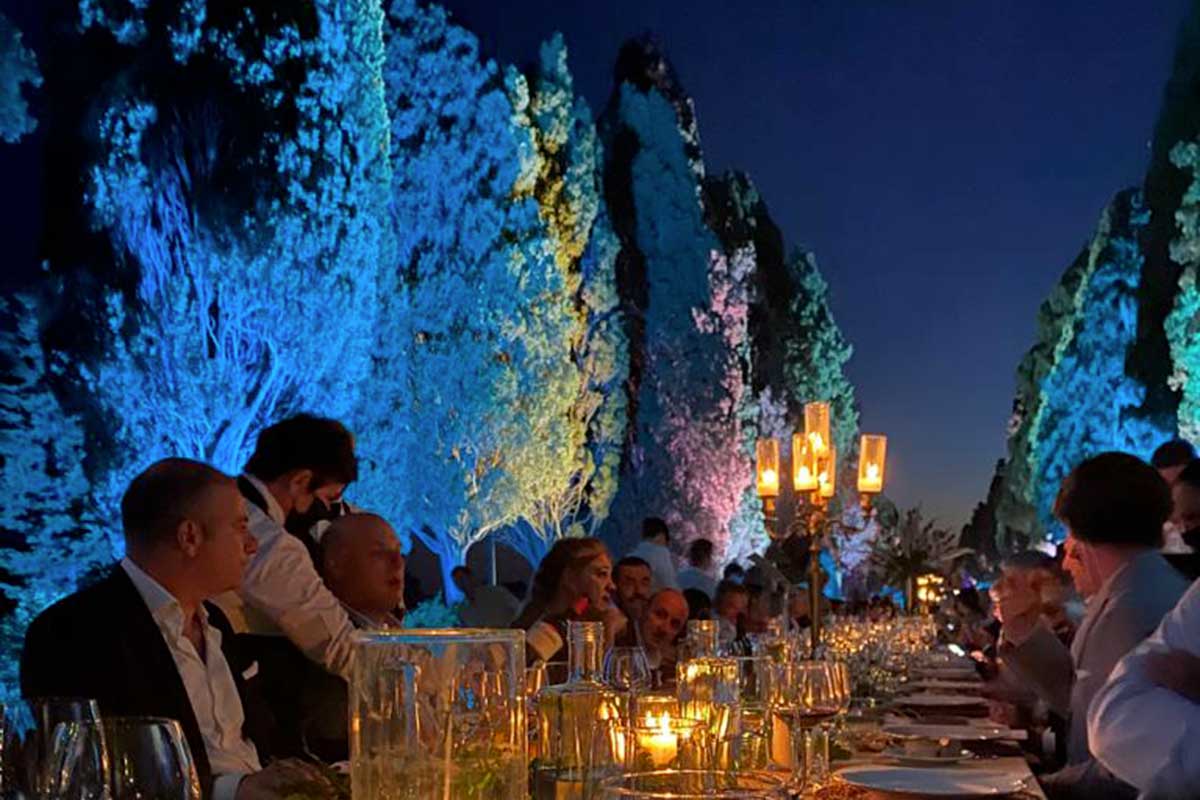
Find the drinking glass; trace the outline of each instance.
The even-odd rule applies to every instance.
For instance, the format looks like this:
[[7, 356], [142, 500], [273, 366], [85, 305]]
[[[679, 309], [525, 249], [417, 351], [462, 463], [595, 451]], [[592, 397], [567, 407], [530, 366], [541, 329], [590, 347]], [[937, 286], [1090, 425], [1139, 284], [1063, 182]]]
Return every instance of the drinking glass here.
[[839, 700], [832, 670], [826, 661], [801, 661], [790, 664], [775, 665], [771, 691], [771, 714], [788, 727], [793, 747], [792, 760], [793, 780], [800, 792], [828, 780], [828, 738], [819, 727], [839, 713]]
[[57, 795], [62, 800], [200, 800], [201, 793], [198, 775], [181, 727], [175, 720], [155, 717], [109, 717], [101, 721], [69, 722], [58, 725], [55, 737], [60, 755], [58, 771], [60, 779]]
[[620, 691], [632, 693], [652, 688], [652, 673], [646, 653], [641, 646], [613, 647], [607, 652], [603, 666], [604, 681], [611, 687]]
[[31, 726], [26, 730], [23, 742], [14, 741], [9, 744], [20, 753], [13, 753], [20, 761], [20, 780], [27, 793], [37, 797], [44, 797], [61, 793], [63, 759], [65, 755], [62, 751], [66, 741], [59, 736], [59, 726], [72, 723], [97, 723], [100, 717], [97, 701], [85, 698], [44, 697], [31, 699], [28, 704]]

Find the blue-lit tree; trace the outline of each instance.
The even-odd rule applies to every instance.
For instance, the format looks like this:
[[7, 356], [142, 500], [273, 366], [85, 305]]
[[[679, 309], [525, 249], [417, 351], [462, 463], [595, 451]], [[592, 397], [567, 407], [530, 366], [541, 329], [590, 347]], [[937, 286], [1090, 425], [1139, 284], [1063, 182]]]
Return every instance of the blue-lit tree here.
[[1048, 367], [1037, 382], [1038, 394], [1028, 425], [1022, 427], [1028, 484], [1022, 489], [1036, 513], [1035, 539], [1045, 535], [1061, 539], [1061, 527], [1053, 517], [1052, 506], [1062, 480], [1081, 460], [1107, 450], [1123, 450], [1148, 458], [1155, 446], [1171, 435], [1171, 431], [1137, 415], [1145, 397], [1145, 387], [1126, 373], [1127, 355], [1137, 339], [1138, 286], [1143, 262], [1138, 239], [1149, 218], [1139, 191], [1131, 190], [1119, 194], [1106, 210], [1089, 247], [1082, 270], [1071, 269], [1063, 283], [1075, 287], [1069, 309], [1064, 316]]
[[83, 470], [84, 434], [82, 420], [64, 409], [51, 389], [50, 373], [40, 338], [39, 323], [43, 310], [31, 295], [10, 296], [0, 315], [0, 435], [0, 492], [6, 500], [0, 506], [0, 590], [9, 605], [0, 624], [0, 700], [16, 690], [19, 655], [27, 625], [41, 610], [68, 591], [72, 591], [89, 572], [112, 558], [102, 527], [89, 517], [85, 501], [89, 487]]
[[36, 89], [42, 81], [34, 54], [23, 44], [21, 33], [6, 15], [0, 13], [0, 141], [14, 143], [35, 128], [37, 122], [30, 116], [27, 102], [22, 93], [24, 85]]
[[1178, 144], [1171, 153], [1171, 159], [1177, 168], [1189, 176], [1190, 183], [1176, 212], [1177, 235], [1170, 245], [1170, 257], [1183, 268], [1172, 311], [1166, 320], [1165, 329], [1170, 347], [1173, 370], [1170, 380], [1171, 387], [1181, 393], [1178, 415], [1179, 434], [1192, 442], [1200, 441], [1200, 287], [1197, 282], [1200, 265], [1200, 146], [1191, 142]]
[[440, 558], [447, 595], [456, 594], [448, 575], [473, 542], [530, 514], [530, 500], [561, 492], [572, 474], [578, 436], [570, 412], [579, 392], [579, 374], [572, 358], [572, 342], [578, 340], [581, 318], [574, 308], [569, 272], [560, 267], [536, 197], [540, 165], [525, 77], [480, 58], [476, 37], [448, 21], [444, 8], [397, 0], [388, 9], [384, 79], [391, 116], [391, 224], [395, 238], [395, 257], [381, 276], [381, 315], [373, 341], [372, 390], [355, 414], [366, 467], [361, 489], [364, 501], [415, 534]]
[[[302, 9], [298, 17], [221, 11], [197, 1], [156, 9], [133, 3], [119, 15], [84, 2], [83, 22], [103, 27], [129, 48], [135, 65], [96, 104], [95, 157], [88, 169], [86, 202], [94, 227], [105, 235], [121, 274], [135, 276], [134, 288], [114, 287], [105, 294], [106, 356], [81, 368], [79, 378], [93, 396], [98, 418], [108, 421], [113, 457], [91, 481], [100, 516], [115, 531], [116, 500], [135, 470], [167, 454], [198, 457], [230, 471], [241, 467], [259, 427], [295, 410], [310, 409], [345, 417], [365, 376], [376, 303], [376, 272], [388, 249], [383, 216], [388, 178], [386, 113], [381, 90], [381, 10], [373, 0], [324, 0]], [[169, 52], [144, 42], [170, 42]], [[181, 86], [202, 86], [198, 95]]]

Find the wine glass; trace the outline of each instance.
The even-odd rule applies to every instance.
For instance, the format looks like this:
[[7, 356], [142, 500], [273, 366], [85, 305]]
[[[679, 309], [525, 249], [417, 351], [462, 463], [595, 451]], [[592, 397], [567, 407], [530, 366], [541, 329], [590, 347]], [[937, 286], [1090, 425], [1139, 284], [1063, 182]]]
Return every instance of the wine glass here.
[[818, 728], [839, 713], [839, 699], [834, 676], [829, 664], [822, 661], [800, 661], [789, 664], [774, 665], [775, 676], [772, 682], [771, 714], [788, 726], [793, 742], [793, 779], [797, 789], [803, 791], [811, 785], [818, 785], [828, 778], [828, 738]]
[[652, 673], [645, 651], [639, 645], [629, 647], [612, 647], [606, 655], [603, 666], [603, 676], [606, 683], [614, 689], [631, 693], [646, 690], [652, 687]]
[[58, 772], [61, 777], [57, 795], [64, 800], [201, 800], [201, 790], [193, 759], [179, 723], [172, 719], [152, 717], [116, 717], [97, 722], [69, 722], [58, 725], [61, 758]]
[[13, 749], [13, 756], [20, 761], [20, 782], [30, 794], [40, 797], [58, 794], [62, 776], [60, 772], [63, 756], [62, 748], [65, 742], [59, 737], [59, 730], [64, 724], [99, 721], [100, 714], [97, 702], [89, 698], [41, 697], [29, 699], [27, 710], [29, 718], [23, 741], [14, 738], [9, 744]]

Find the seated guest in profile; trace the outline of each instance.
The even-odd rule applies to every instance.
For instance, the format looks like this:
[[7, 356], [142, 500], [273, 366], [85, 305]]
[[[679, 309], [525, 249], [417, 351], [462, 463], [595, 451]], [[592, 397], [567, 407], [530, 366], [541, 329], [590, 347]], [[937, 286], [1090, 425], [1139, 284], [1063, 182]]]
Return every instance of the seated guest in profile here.
[[1093, 756], [1087, 737], [1087, 714], [1090, 703], [1118, 661], [1147, 637], [1183, 594], [1188, 584], [1160, 555], [1162, 527], [1172, 507], [1168, 485], [1152, 467], [1133, 456], [1121, 453], [1105, 453], [1080, 463], [1064, 480], [1054, 506], [1055, 516], [1068, 528], [1064, 565], [1080, 594], [1088, 599], [1087, 610], [1069, 649], [1045, 621], [1040, 596], [1032, 591], [1017, 591], [1013, 586], [998, 595], [1003, 625], [999, 650], [1000, 659], [1056, 713], [1069, 720], [1066, 768], [1043, 779], [1049, 797], [1135, 797], [1135, 790], [1112, 775]]
[[527, 655], [530, 662], [560, 660], [566, 657], [566, 622], [570, 620], [604, 621], [606, 642], [609, 647], [629, 622], [613, 601], [612, 563], [607, 548], [598, 538], [570, 538], [557, 541], [540, 563], [534, 576], [530, 596], [521, 612], [510, 627], [526, 630]]
[[613, 570], [613, 578], [616, 591], [615, 599], [618, 606], [628, 619], [637, 620], [641, 618], [650, 600], [652, 593], [652, 573], [650, 565], [643, 559], [631, 555], [619, 560]]
[[120, 503], [127, 555], [101, 582], [58, 601], [35, 619], [27, 631], [21, 663], [21, 689], [26, 698], [57, 696], [96, 698], [102, 715], [168, 717], [181, 723], [206, 798], [247, 800], [280, 796], [287, 786], [322, 778], [301, 762], [278, 761], [263, 769], [252, 737], [264, 745], [271, 737], [270, 723], [248, 693], [246, 707], [241, 697], [255, 677], [256, 667], [237, 650], [230, 624], [209, 598], [237, 587], [257, 544], [248, 531], [246, 510], [233, 479], [200, 462], [167, 458], [152, 465], [132, 481]]
[[640, 558], [649, 564], [652, 572], [653, 590], [657, 591], [664, 588], [679, 589], [675, 565], [669, 547], [670, 536], [669, 529], [665, 521], [656, 517], [648, 517], [643, 520], [642, 529], [642, 541], [627, 555]]
[[[736, 584], [740, 584], [744, 582], [745, 576], [745, 568], [735, 561], [727, 564], [722, 573], [722, 580], [729, 581]], [[715, 598], [715, 589], [711, 596]]]
[[[383, 518], [370, 513], [356, 513], [337, 518], [322, 535], [319, 557], [322, 577], [331, 591], [343, 605], [350, 619], [359, 629], [394, 629], [402, 626], [394, 611], [403, 600], [405, 561], [397, 534]], [[307, 664], [304, 673], [294, 679], [303, 686], [298, 711], [301, 750], [330, 763], [346, 760], [349, 756], [347, 736], [347, 684], [341, 677], [329, 673], [314, 664]]]
[[712, 540], [700, 538], [692, 541], [688, 548], [688, 558], [689, 566], [678, 573], [678, 579], [681, 590], [699, 589], [711, 598], [716, 592], [717, 580], [713, 574], [713, 564], [714, 546]]
[[1193, 446], [1185, 440], [1177, 438], [1168, 441], [1159, 446], [1151, 456], [1151, 464], [1169, 485], [1173, 485], [1186, 466], [1198, 457]]
[[451, 577], [458, 589], [463, 592], [466, 599], [458, 608], [458, 614], [463, 626], [478, 628], [506, 628], [519, 611], [520, 603], [504, 586], [482, 584], [469, 567], [461, 564], [452, 570]]
[[714, 605], [715, 614], [718, 622], [718, 639], [722, 646], [726, 646], [738, 638], [740, 632], [739, 628], [748, 610], [749, 594], [747, 587], [727, 581], [723, 581], [718, 585]]
[[1116, 775], [1139, 789], [1144, 797], [1156, 800], [1187, 800], [1200, 794], [1200, 582], [1196, 582], [1164, 619], [1153, 635], [1121, 660], [1091, 704], [1088, 722], [1089, 741], [1096, 757]]
[[659, 684], [673, 682], [677, 654], [676, 643], [688, 620], [689, 608], [683, 594], [675, 590], [664, 589], [654, 595], [638, 623], [640, 639], [650, 665], [659, 675]]
[[1168, 561], [1190, 581], [1200, 577], [1200, 460], [1193, 460], [1178, 473], [1171, 487], [1173, 510], [1169, 523], [1164, 529], [1164, 536], [1171, 534], [1176, 539], [1174, 547], [1164, 547], [1164, 554]]

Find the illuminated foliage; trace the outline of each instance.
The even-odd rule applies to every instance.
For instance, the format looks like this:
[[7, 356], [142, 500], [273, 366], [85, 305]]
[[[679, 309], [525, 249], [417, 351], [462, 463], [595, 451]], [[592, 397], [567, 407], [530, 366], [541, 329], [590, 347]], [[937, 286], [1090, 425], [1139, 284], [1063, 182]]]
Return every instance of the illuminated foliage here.
[[0, 14], [0, 141], [14, 143], [33, 130], [37, 124], [30, 115], [27, 103], [22, 94], [23, 84], [35, 89], [43, 83], [34, 54], [23, 44], [21, 33], [5, 15]]

